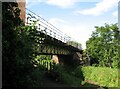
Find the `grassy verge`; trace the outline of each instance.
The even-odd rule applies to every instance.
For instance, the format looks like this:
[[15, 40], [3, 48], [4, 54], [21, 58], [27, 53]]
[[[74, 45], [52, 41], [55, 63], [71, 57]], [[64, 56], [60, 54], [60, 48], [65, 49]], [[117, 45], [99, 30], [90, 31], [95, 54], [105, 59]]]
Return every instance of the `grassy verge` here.
[[118, 87], [118, 79], [120, 79], [118, 76], [118, 69], [114, 69], [105, 67], [94, 67], [88, 66], [86, 67], [81, 67], [83, 68], [79, 67], [77, 68], [75, 72], [77, 75], [80, 75], [79, 71], [83, 70], [82, 71], [82, 72], [85, 78], [85, 81], [93, 83], [101, 86], [110, 87]]
[[119, 79], [118, 76], [118, 69], [115, 69], [103, 67], [93, 67], [89, 66], [83, 67], [80, 66], [75, 69], [65, 69], [64, 67], [58, 66], [57, 66], [52, 73], [53, 73], [53, 76], [64, 83], [69, 85], [76, 86], [94, 87], [118, 87], [118, 79]]

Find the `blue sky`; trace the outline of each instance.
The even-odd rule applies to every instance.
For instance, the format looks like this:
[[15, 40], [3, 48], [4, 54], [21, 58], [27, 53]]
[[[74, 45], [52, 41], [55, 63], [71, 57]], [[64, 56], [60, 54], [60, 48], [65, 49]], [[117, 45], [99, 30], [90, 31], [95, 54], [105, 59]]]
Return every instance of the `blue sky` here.
[[55, 26], [63, 32], [72, 37], [73, 39], [82, 44], [82, 48], [85, 49], [85, 43], [90, 37], [93, 30], [94, 32], [95, 28], [93, 27], [98, 26], [103, 26], [105, 22], [106, 23], [110, 24], [115, 23], [119, 22], [118, 21], [118, 1], [120, 0], [27, 0], [26, 7], [35, 13], [42, 17], [49, 22]]

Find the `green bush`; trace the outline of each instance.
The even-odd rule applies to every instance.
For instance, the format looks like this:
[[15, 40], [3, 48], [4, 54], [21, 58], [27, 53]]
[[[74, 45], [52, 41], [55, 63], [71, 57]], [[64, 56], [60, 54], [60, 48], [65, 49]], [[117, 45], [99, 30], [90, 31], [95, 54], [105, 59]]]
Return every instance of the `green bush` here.
[[[88, 66], [86, 67], [82, 67], [82, 72], [84, 76], [86, 81], [88, 80], [92, 82], [94, 82], [98, 85], [108, 87], [118, 87], [118, 69], [114, 69], [105, 67], [94, 67]], [[78, 76], [79, 74], [81, 77], [81, 67], [78, 67], [76, 72], [75, 70], [75, 74]]]

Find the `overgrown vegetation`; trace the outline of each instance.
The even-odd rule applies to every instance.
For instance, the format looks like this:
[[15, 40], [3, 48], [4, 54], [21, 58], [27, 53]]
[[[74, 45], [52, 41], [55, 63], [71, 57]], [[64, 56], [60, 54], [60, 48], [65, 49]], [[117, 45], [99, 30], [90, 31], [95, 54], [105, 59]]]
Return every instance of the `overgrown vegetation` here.
[[2, 12], [3, 10], [2, 17], [2, 46], [3, 44], [2, 53], [2, 66], [3, 64], [2, 70], [3, 88], [6, 87], [11, 87], [20, 88], [20, 89], [24, 87], [27, 88], [31, 89], [36, 88], [41, 86], [41, 82], [43, 77], [45, 73], [44, 67], [39, 65], [39, 67], [34, 67], [35, 63], [33, 62], [36, 58], [37, 55], [34, 54], [36, 49], [37, 45], [35, 42], [35, 33], [37, 33], [36, 29], [33, 24], [33, 26], [24, 26], [24, 25], [19, 16], [20, 15], [20, 11], [18, 7], [18, 4], [14, 2], [3, 2], [2, 5]]
[[[82, 67], [82, 71], [85, 78], [85, 80], [91, 81], [101, 86], [114, 87], [118, 87], [119, 80], [118, 71], [119, 73], [120, 63], [120, 32], [117, 24], [105, 24], [105, 26], [97, 26], [95, 27], [96, 29], [92, 34], [88, 41], [86, 43], [86, 48], [83, 53], [83, 60], [85, 64], [85, 65], [89, 65], [91, 66]], [[79, 72], [79, 68], [78, 66], [78, 70]]]
[[[96, 83], [98, 85], [108, 87], [118, 87], [119, 81], [118, 81], [120, 77], [119, 75], [118, 77], [118, 69], [114, 69], [105, 67], [94, 67], [89, 66], [85, 67], [82, 67], [82, 71], [86, 81], [90, 81]], [[78, 69], [78, 72], [81, 68], [78, 67], [77, 71]]]
[[118, 76], [118, 69], [114, 69], [106, 67], [93, 67], [89, 66], [83, 67], [85, 66], [79, 66], [75, 69], [66, 69], [66, 68], [59, 65], [53, 70], [52, 74], [53, 73], [52, 77], [53, 77], [59, 81], [64, 82], [62, 83], [67, 84], [73, 86], [77, 86], [81, 87], [79, 86], [90, 87], [88, 86], [93, 87], [119, 87], [119, 80], [120, 76]]
[[91, 65], [95, 64], [96, 66], [109, 67], [116, 68], [120, 68], [120, 32], [118, 28], [117, 24], [110, 24], [112, 25], [105, 24], [105, 26], [100, 26], [102, 27], [96, 26], [95, 28], [97, 29], [92, 33], [91, 37], [86, 43], [86, 50], [83, 52], [85, 52], [84, 56], [84, 60], [88, 59], [89, 61], [90, 59], [90, 63]]
[[51, 60], [50, 56], [40, 55], [39, 56], [35, 56], [37, 57], [33, 60], [35, 68], [36, 67], [43, 66], [44, 69], [48, 70], [52, 70], [54, 65], [52, 60]]

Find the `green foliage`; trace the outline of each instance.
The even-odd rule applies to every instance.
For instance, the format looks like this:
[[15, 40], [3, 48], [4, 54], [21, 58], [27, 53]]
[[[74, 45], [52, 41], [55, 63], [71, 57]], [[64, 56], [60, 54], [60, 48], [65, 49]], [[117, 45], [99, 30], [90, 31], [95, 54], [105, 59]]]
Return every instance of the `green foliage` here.
[[112, 25], [105, 24], [105, 26], [97, 27], [99, 26], [94, 27], [96, 28], [96, 31], [94, 31], [89, 39], [86, 43], [87, 49], [86, 48], [87, 53], [90, 57], [91, 61], [92, 64], [90, 65], [95, 64], [99, 63], [99, 66], [103, 66], [110, 67], [119, 68], [120, 66], [120, 39], [119, 41], [120, 37], [120, 32], [117, 26], [117, 24], [110, 24]]
[[83, 56], [82, 61], [85, 63], [89, 62], [87, 60], [87, 53], [86, 49], [84, 50], [83, 51], [82, 58]]
[[[43, 62], [44, 60], [47, 61], [49, 60], [50, 62], [50, 57], [48, 56], [39, 55], [39, 56], [34, 54], [36, 51], [36, 45], [35, 41], [36, 37], [35, 35], [37, 32], [35, 27], [33, 26], [21, 26], [16, 28], [18, 36], [18, 38], [16, 42], [17, 42], [17, 46], [18, 48], [16, 50], [16, 56], [17, 54], [16, 59], [17, 59], [16, 63], [16, 65], [17, 63], [16, 68], [20, 70], [15, 72], [19, 73], [20, 74], [16, 75], [18, 79], [16, 80], [18, 81], [16, 85], [18, 86], [22, 86], [22, 87], [24, 86], [32, 89], [33, 88], [37, 88], [41, 86], [43, 76], [45, 75], [46, 66], [45, 64], [43, 65], [40, 64], [42, 59]], [[27, 76], [25, 79], [23, 75], [26, 75]], [[19, 82], [22, 81], [24, 82]], [[38, 66], [35, 66], [36, 65]]]
[[86, 66], [88, 67], [81, 66], [83, 67], [79, 66], [75, 69], [66, 69], [66, 68], [59, 65], [57, 65], [52, 72], [54, 77], [55, 78], [59, 81], [60, 81], [65, 84], [67, 84], [73, 86], [78, 86], [82, 85], [84, 87], [119, 87], [118, 82], [119, 82], [118, 80], [120, 77], [118, 75], [118, 69], [114, 69], [106, 67], [96, 67]]
[[[92, 66], [82, 67], [82, 71], [85, 78], [85, 81], [91, 81], [91, 82], [95, 82], [97, 85], [100, 85], [100, 86], [105, 86], [105, 87], [118, 87], [118, 79], [119, 79], [119, 76], [118, 76], [118, 69], [107, 68], [107, 67], [91, 67]], [[79, 68], [80, 68], [80, 71], [81, 71], [81, 67], [78, 67], [78, 71], [79, 71]], [[78, 72], [78, 75], [80, 75], [79, 72]]]
[[47, 56], [45, 55], [37, 55], [35, 59], [32, 61], [34, 65], [34, 66], [39, 67], [39, 66], [43, 67], [43, 69], [51, 70], [50, 69], [50, 67], [53, 67], [53, 62], [48, 54]]
[[38, 60], [51, 60], [51, 57], [48, 55], [39, 55], [35, 58]]
[[35, 25], [29, 26], [24, 26], [24, 25], [19, 17], [20, 13], [20, 11], [18, 7], [17, 3], [13, 2], [3, 2], [2, 5], [3, 5], [2, 8], [2, 28], [2, 43], [3, 47], [2, 50], [2, 54], [3, 62], [2, 60], [3, 70], [2, 68], [3, 72], [3, 87], [9, 87], [24, 88], [22, 87], [31, 88], [28, 86], [34, 87], [39, 86], [39, 83], [41, 83], [42, 75], [44, 75], [44, 71], [42, 70], [37, 70], [41, 68], [43, 67], [39, 66], [36, 68], [32, 65], [34, 65], [33, 61], [36, 57], [35, 53], [34, 55], [36, 49], [36, 45], [37, 45], [35, 41], [36, 37], [37, 36], [35, 36], [37, 32], [35, 27], [33, 26]]
[[13, 2], [9, 3], [10, 2], [3, 2], [2, 5], [2, 12], [3, 10], [2, 15], [2, 56], [3, 62], [2, 60], [2, 65], [4, 65], [3, 70], [3, 86], [6, 85], [4, 86], [9, 86], [9, 85], [13, 86], [17, 85], [12, 81], [15, 81], [16, 80], [15, 75], [19, 74], [15, 71], [19, 71], [19, 73], [20, 73], [19, 69], [15, 68], [17, 67], [16, 64], [17, 66], [16, 62], [17, 63], [16, 55], [17, 57], [16, 53], [17, 45], [17, 33], [15, 29], [15, 28], [21, 24], [21, 21], [19, 17], [19, 12], [20, 12], [18, 8], [17, 7], [17, 3]]

